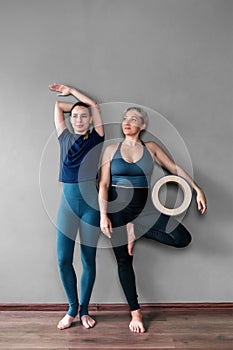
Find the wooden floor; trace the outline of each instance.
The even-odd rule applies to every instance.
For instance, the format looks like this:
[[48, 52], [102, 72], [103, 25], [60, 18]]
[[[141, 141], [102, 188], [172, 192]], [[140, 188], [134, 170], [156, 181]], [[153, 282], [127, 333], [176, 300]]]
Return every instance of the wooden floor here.
[[87, 350], [106, 349], [120, 349], [124, 350], [155, 349], [171, 350], [175, 349], [196, 350], [200, 349], [233, 350], [233, 315], [232, 311], [206, 311], [166, 312], [144, 312], [144, 319], [147, 332], [143, 334], [133, 334], [128, 330], [129, 314], [123, 311], [119, 312], [100, 311], [91, 313], [96, 319], [96, 326], [90, 330], [85, 329], [78, 320], [74, 322], [71, 328], [60, 332], [56, 327], [57, 322], [64, 313], [59, 312], [17, 311], [0, 311], [0, 349], [9, 350], [17, 349], [24, 350], [46, 349], [47, 350], [54, 349], [58, 350], [79, 349]]

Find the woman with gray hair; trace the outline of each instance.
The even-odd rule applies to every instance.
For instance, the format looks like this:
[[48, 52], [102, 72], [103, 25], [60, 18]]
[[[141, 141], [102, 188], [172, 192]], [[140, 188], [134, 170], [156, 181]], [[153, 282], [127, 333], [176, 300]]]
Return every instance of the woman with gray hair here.
[[206, 199], [204, 193], [186, 172], [172, 160], [164, 150], [159, 145], [154, 142], [143, 142], [140, 138], [140, 132], [146, 128], [148, 121], [147, 113], [143, 109], [136, 107], [132, 107], [127, 109], [123, 117], [122, 124], [122, 130], [124, 134], [124, 140], [117, 144], [109, 145], [105, 150], [102, 159], [99, 184], [100, 226], [102, 232], [111, 239], [111, 242], [118, 265], [118, 270], [120, 281], [130, 308], [132, 319], [129, 325], [130, 331], [139, 333], [145, 331], [139, 304], [138, 303], [134, 272], [132, 264], [133, 260], [132, 253], [132, 244], [128, 244], [128, 237], [127, 230], [132, 231], [132, 221], [134, 224], [136, 238], [141, 236], [178, 248], [186, 247], [191, 241], [191, 236], [187, 229], [180, 223], [173, 218], [156, 211], [148, 195], [151, 175], [156, 162], [173, 174], [178, 175], [185, 179], [196, 192], [196, 199], [198, 208], [203, 215], [206, 210]]

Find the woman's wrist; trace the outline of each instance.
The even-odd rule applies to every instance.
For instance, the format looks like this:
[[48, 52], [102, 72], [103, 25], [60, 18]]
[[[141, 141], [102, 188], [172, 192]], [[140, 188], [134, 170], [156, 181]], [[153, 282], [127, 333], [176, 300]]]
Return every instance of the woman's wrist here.
[[196, 186], [195, 185], [194, 189], [197, 195], [198, 194], [203, 192], [203, 191], [200, 187]]
[[78, 91], [76, 89], [72, 87], [68, 87], [69, 91], [69, 94], [73, 95], [74, 96], [76, 95], [74, 94]]
[[103, 219], [108, 218], [107, 212], [100, 212], [100, 218]]

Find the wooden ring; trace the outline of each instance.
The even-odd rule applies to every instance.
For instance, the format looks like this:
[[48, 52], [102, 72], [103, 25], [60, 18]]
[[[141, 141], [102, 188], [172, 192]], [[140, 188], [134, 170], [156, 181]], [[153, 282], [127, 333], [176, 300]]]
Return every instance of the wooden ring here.
[[[167, 215], [172, 216], [178, 215], [182, 213], [189, 207], [192, 197], [192, 192], [190, 187], [186, 180], [178, 176], [174, 175], [169, 175], [161, 178], [156, 182], [152, 190], [152, 201], [156, 209], [160, 212]], [[178, 207], [174, 208], [168, 208], [162, 205], [159, 199], [159, 191], [161, 187], [165, 184], [171, 182], [178, 184], [178, 186], [182, 189], [184, 197], [183, 200], [182, 204]]]

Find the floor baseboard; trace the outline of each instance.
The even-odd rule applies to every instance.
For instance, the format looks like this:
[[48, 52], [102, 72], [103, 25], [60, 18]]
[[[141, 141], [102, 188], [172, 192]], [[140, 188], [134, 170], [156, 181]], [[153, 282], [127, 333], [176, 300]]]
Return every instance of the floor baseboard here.
[[[208, 302], [201, 303], [141, 303], [140, 305], [142, 310], [147, 311], [160, 311], [169, 312], [173, 311], [177, 312], [182, 311], [205, 311], [203, 310], [212, 311], [233, 311], [233, 303], [225, 302]], [[61, 304], [59, 303], [55, 304], [47, 303], [49, 304], [41, 303], [28, 304], [22, 303], [5, 303], [0, 305], [0, 311], [57, 311], [67, 311], [67, 304]], [[110, 311], [115, 312], [124, 311], [129, 311], [128, 304], [118, 304], [89, 304], [89, 311]]]

